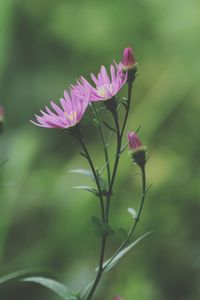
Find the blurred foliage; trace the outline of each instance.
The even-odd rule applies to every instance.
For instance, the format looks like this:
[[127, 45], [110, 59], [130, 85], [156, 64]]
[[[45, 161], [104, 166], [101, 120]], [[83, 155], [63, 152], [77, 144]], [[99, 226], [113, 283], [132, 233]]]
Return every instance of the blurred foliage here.
[[[98, 204], [94, 196], [71, 188], [78, 183], [87, 184], [80, 175], [67, 173], [71, 168], [88, 167], [83, 158], [79, 156], [79, 147], [64, 131], [40, 129], [31, 125], [28, 120], [52, 99], [59, 99], [65, 89], [81, 74], [89, 78], [90, 72], [97, 72], [101, 64], [109, 65], [113, 59], [119, 61], [124, 47], [133, 45], [139, 66], [140, 74], [135, 83], [133, 107], [127, 128], [133, 129], [142, 124], [141, 137], [148, 146], [150, 158], [147, 169], [148, 182], [154, 184], [148, 195], [141, 223], [138, 227], [137, 236], [149, 230], [154, 230], [154, 234], [143, 241], [114, 270], [107, 274], [98, 290], [97, 300], [104, 299], [112, 299], [115, 294], [121, 294], [125, 300], [195, 300], [200, 298], [199, 280], [200, 274], [200, 242], [199, 238], [200, 216], [200, 172], [199, 115], [200, 109], [199, 92], [200, 2], [196, 0], [169, 1], [147, 0], [103, 1], [29, 0], [0, 0], [0, 103], [5, 106], [6, 118], [5, 132], [0, 138], [0, 159], [8, 161], [1, 167], [0, 178], [1, 207], [0, 214], [0, 258], [2, 275], [23, 268], [42, 268], [51, 272], [69, 286], [76, 289], [81, 288], [93, 278], [98, 254], [98, 239], [93, 234], [90, 219], [92, 215], [98, 216]], [[128, 156], [124, 153], [120, 166], [112, 208], [111, 224], [113, 228], [128, 227], [131, 221], [127, 208], [132, 206], [137, 209], [140, 185], [140, 179], [137, 175], [137, 169], [130, 162]], [[34, 300], [57, 300], [57, 297], [45, 289], [32, 284], [25, 283], [0, 290], [0, 298], [6, 300], [21, 300], [25, 299]], [[91, 152], [95, 157], [97, 167], [102, 165], [102, 154], [95, 128], [88, 124], [87, 137]], [[108, 255], [120, 243], [120, 236], [110, 237]]]

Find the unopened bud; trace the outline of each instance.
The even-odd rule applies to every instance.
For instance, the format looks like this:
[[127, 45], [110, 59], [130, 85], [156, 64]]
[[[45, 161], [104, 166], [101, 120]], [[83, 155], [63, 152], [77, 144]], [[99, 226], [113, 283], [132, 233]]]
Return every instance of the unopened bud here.
[[136, 63], [135, 57], [134, 57], [133, 53], [132, 48], [128, 47], [124, 49], [123, 56], [123, 63], [124, 69], [128, 70], [129, 69], [133, 69]]
[[133, 160], [136, 164], [142, 168], [144, 168], [146, 161], [146, 147], [144, 146], [143, 145], [137, 134], [134, 132], [129, 132], [127, 136], [128, 137], [129, 147], [131, 151], [131, 156]]
[[138, 136], [135, 132], [128, 132], [127, 136], [129, 144], [129, 148], [134, 151], [137, 150], [143, 146], [141, 141], [140, 140]]
[[137, 63], [133, 53], [132, 48], [128, 47], [124, 49], [123, 56], [123, 67], [124, 71], [128, 72], [127, 77], [127, 82], [128, 84], [132, 84], [132, 83], [135, 79], [137, 71]]

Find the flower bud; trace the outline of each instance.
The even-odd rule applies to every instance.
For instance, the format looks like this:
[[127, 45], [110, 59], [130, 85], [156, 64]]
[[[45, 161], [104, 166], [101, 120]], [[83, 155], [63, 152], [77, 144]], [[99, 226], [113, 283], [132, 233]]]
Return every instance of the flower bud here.
[[137, 150], [142, 147], [142, 143], [139, 138], [137, 134], [134, 132], [128, 132], [127, 136], [129, 144], [129, 148], [134, 151]]
[[123, 299], [119, 296], [115, 296], [113, 300], [121, 300]]
[[3, 106], [0, 106], [0, 134], [3, 130], [4, 120], [4, 110]]
[[136, 77], [137, 71], [137, 63], [133, 54], [132, 48], [128, 47], [129, 48], [125, 48], [123, 54], [123, 69], [126, 73], [127, 71], [127, 83], [131, 86]]
[[135, 163], [142, 168], [144, 168], [146, 161], [146, 149], [143, 145], [138, 136], [135, 132], [129, 132], [127, 136], [129, 144], [129, 147], [131, 151], [131, 155], [132, 159], [134, 162]]
[[124, 69], [129, 70], [129, 69], [133, 69], [136, 63], [135, 57], [134, 57], [133, 53], [132, 48], [128, 47], [124, 49], [123, 56], [123, 63]]

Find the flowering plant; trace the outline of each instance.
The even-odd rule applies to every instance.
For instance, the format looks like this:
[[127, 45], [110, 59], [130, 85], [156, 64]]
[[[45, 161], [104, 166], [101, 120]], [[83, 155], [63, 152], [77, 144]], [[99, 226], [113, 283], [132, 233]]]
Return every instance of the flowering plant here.
[[[57, 281], [43, 276], [31, 275], [24, 272], [18, 272], [4, 278], [3, 282], [14, 279], [38, 283], [52, 290], [66, 300], [88, 300], [93, 299], [99, 283], [104, 273], [110, 270], [118, 263], [120, 259], [149, 233], [147, 233], [137, 239], [132, 238], [141, 215], [145, 198], [147, 192], [145, 170], [146, 160], [146, 149], [135, 132], [129, 132], [127, 142], [123, 145], [123, 138], [128, 117], [130, 113], [132, 89], [137, 73], [137, 64], [131, 48], [124, 48], [123, 62], [111, 64], [110, 69], [110, 75], [106, 70], [105, 66], [101, 66], [100, 71], [97, 76], [91, 74], [92, 84], [82, 76], [70, 87], [69, 92], [64, 91], [64, 97], [60, 99], [60, 106], [51, 100], [51, 109], [48, 107], [41, 111], [41, 115], [35, 115], [35, 120], [30, 121], [35, 125], [47, 128], [54, 128], [67, 129], [70, 133], [78, 142], [81, 148], [81, 154], [88, 162], [90, 169], [79, 169], [71, 170], [71, 172], [89, 176], [96, 186], [94, 187], [80, 185], [76, 188], [82, 189], [94, 194], [99, 200], [100, 213], [98, 217], [92, 216], [92, 223], [101, 241], [100, 243], [99, 260], [94, 279], [80, 292], [75, 292], [65, 286]], [[106, 258], [107, 241], [114, 232], [109, 223], [111, 211], [111, 201], [114, 196], [114, 187], [121, 155], [129, 144], [131, 156], [133, 161], [141, 171], [142, 183], [142, 190], [140, 206], [137, 212], [132, 208], [128, 208], [128, 212], [132, 215], [132, 224], [128, 232], [123, 228], [124, 240], [114, 252], [110, 258]], [[93, 119], [98, 127], [104, 151], [105, 164], [99, 169], [95, 168], [94, 160], [88, 148], [86, 140], [85, 129], [82, 124], [82, 120], [86, 112], [91, 107], [93, 114]], [[115, 136], [116, 150], [114, 154], [110, 156], [109, 145], [112, 136]], [[111, 120], [109, 123], [102, 119], [101, 112], [102, 109], [106, 109], [111, 115]], [[126, 99], [119, 97], [118, 94], [125, 85], [127, 85], [128, 94]], [[120, 110], [122, 110], [122, 116], [118, 115]], [[115, 300], [122, 298], [116, 295]], [[112, 205], [115, 205], [114, 198]]]

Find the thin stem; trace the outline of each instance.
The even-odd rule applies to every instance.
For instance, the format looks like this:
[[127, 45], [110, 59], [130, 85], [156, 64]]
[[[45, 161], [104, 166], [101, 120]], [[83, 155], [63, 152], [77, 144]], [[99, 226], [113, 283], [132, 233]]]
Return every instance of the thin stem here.
[[[117, 133], [117, 143], [116, 156], [112, 174], [111, 178], [109, 173], [108, 171], [109, 185], [108, 189], [107, 198], [105, 212], [103, 220], [107, 225], [109, 221], [110, 202], [112, 193], [112, 191], [116, 176], [121, 152], [121, 147], [123, 135], [125, 128], [129, 112], [130, 106], [132, 88], [132, 84], [128, 84], [128, 100], [126, 112], [121, 132], [120, 131], [120, 130], [117, 111], [113, 111], [113, 116]], [[99, 266], [96, 278], [92, 287], [88, 295], [87, 300], [90, 300], [92, 297], [100, 280], [104, 270], [103, 264], [106, 245], [106, 241], [107, 237], [104, 235], [102, 238], [100, 255], [99, 262]], [[105, 158], [106, 157], [106, 166], [108, 165], [109, 167], [109, 160], [107, 155], [107, 151], [106, 144], [104, 144], [104, 152], [106, 148]]]
[[99, 130], [103, 145], [105, 158], [107, 171], [108, 184], [110, 184], [110, 166], [108, 153], [107, 148], [105, 135], [102, 125], [101, 127], [101, 122], [99, 116], [99, 115], [95, 106], [95, 104], [92, 104], [93, 110], [98, 123]]
[[129, 231], [127, 239], [122, 243], [108, 262], [104, 267], [105, 270], [108, 265], [109, 265], [122, 249], [124, 249], [129, 242], [135, 230], [138, 223], [143, 209], [146, 193], [147, 192], [146, 187], [146, 180], [145, 167], [143, 167], [141, 168], [142, 182], [142, 190], [140, 206], [136, 217], [134, 222], [132, 226]]
[[[95, 170], [92, 160], [85, 144], [81, 136], [79, 139], [79, 141], [85, 153], [90, 166], [93, 173], [98, 190], [100, 202], [102, 217], [102, 222], [105, 223], [105, 216], [104, 207], [103, 198], [100, 185], [98, 176]], [[92, 297], [101, 278], [103, 270], [103, 264], [105, 251], [106, 243], [106, 236], [104, 235], [101, 240], [101, 247], [99, 259], [99, 266], [98, 270], [97, 275], [90, 291], [88, 295], [87, 300], [90, 300]]]
[[108, 196], [106, 208], [106, 221], [107, 223], [109, 219], [110, 201], [110, 200], [114, 183], [117, 171], [119, 161], [120, 157], [122, 140], [124, 132], [128, 117], [129, 113], [131, 100], [132, 88], [132, 82], [129, 82], [128, 85], [128, 99], [127, 104], [126, 111], [122, 127], [121, 132], [119, 127], [117, 111], [114, 111], [113, 114], [114, 119], [117, 132], [117, 146], [116, 157], [115, 161], [112, 175], [110, 185], [108, 191]]
[[94, 283], [88, 295], [87, 300], [90, 300], [92, 297], [95, 291], [100, 280], [103, 273], [103, 264], [105, 251], [106, 241], [106, 237], [105, 234], [102, 238], [101, 248], [99, 262], [99, 266], [96, 278], [95, 279]]
[[[118, 165], [121, 147], [120, 129], [119, 126], [117, 113], [116, 110], [113, 114], [114, 119], [117, 132], [117, 151], [116, 158], [110, 183], [107, 195], [106, 209], [105, 214], [105, 223], [108, 224], [109, 214], [110, 202], [112, 189], [114, 182], [117, 170], [117, 167]], [[103, 235], [102, 240], [100, 256], [98, 272], [96, 278], [92, 287], [87, 298], [87, 300], [90, 300], [93, 295], [100, 280], [103, 273], [104, 268], [103, 267], [104, 256], [105, 252], [106, 242], [107, 237]]]
[[79, 141], [86, 155], [86, 157], [90, 166], [91, 169], [94, 176], [95, 181], [98, 191], [100, 202], [102, 218], [102, 221], [105, 222], [105, 217], [104, 206], [103, 197], [100, 185], [98, 176], [95, 169], [91, 158], [86, 146], [82, 137], [81, 138], [80, 136]]
[[132, 88], [132, 83], [128, 83], [128, 99], [127, 104], [126, 111], [123, 124], [122, 126], [121, 135], [121, 139], [122, 137], [123, 136], [127, 121], [130, 109], [131, 100]]
[[115, 123], [115, 125], [117, 133], [117, 143], [116, 156], [111, 179], [108, 191], [107, 201], [106, 206], [106, 214], [105, 212], [106, 219], [106, 223], [108, 223], [109, 219], [110, 202], [112, 193], [112, 191], [115, 179], [117, 172], [118, 165], [120, 157], [121, 150], [122, 136], [120, 135], [120, 131], [118, 119], [117, 111], [115, 111], [113, 112], [113, 116]]
[[[126, 148], [129, 143], [128, 141], [121, 149], [120, 152], [120, 156], [121, 154]], [[99, 174], [103, 174], [102, 173], [104, 170], [107, 164], [107, 162], [101, 169], [99, 172]], [[108, 163], [110, 163], [116, 156], [116, 154], [115, 154], [109, 159]]]

